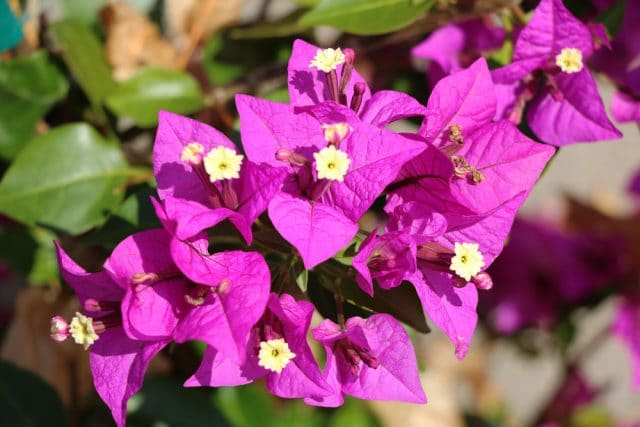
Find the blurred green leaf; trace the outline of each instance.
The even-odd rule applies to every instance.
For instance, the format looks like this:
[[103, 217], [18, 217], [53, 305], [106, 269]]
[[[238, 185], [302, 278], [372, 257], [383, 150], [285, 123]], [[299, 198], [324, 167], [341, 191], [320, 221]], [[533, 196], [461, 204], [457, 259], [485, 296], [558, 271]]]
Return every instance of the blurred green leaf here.
[[613, 427], [615, 425], [605, 408], [595, 405], [577, 409], [571, 416], [571, 427]]
[[199, 427], [203, 426], [220, 427], [229, 426], [222, 415], [210, 401], [211, 389], [199, 388], [184, 388], [181, 382], [171, 377], [148, 377], [139, 393], [133, 399], [129, 406], [127, 426], [137, 426], [164, 425], [186, 427]]
[[495, 63], [499, 67], [504, 66], [510, 63], [513, 53], [513, 43], [509, 40], [505, 40], [502, 47], [498, 50], [490, 54], [489, 59]]
[[[294, 426], [315, 427], [326, 427], [326, 413], [319, 410], [315, 407], [307, 405], [298, 399], [294, 401], [288, 401], [287, 403], [277, 415], [273, 421], [272, 427], [290, 427]], [[342, 411], [341, 407], [338, 411]]]
[[39, 227], [35, 227], [31, 230], [31, 234], [37, 243], [37, 247], [34, 254], [33, 264], [28, 275], [28, 282], [31, 284], [49, 284], [58, 280], [59, 272], [55, 247], [53, 243], [56, 237], [51, 231]]
[[401, 28], [422, 17], [427, 10], [435, 4], [437, 0], [322, 0], [316, 7], [304, 15], [299, 22], [303, 25], [329, 25], [351, 33], [367, 35], [387, 33]]
[[40, 378], [29, 372], [6, 362], [0, 361], [0, 403], [0, 423], [4, 426], [32, 426], [63, 427], [67, 425], [65, 408], [54, 389]]
[[0, 228], [0, 259], [7, 263], [11, 270], [23, 276], [28, 275], [32, 268], [34, 262], [35, 254], [38, 246], [35, 240], [26, 227], [20, 226], [7, 226], [4, 224]]
[[213, 85], [224, 85], [232, 82], [244, 74], [246, 70], [244, 65], [223, 61], [217, 58], [223, 47], [224, 42], [220, 34], [216, 34], [206, 43], [203, 49], [203, 58], [202, 63], [208, 78]]
[[13, 13], [8, 4], [8, 2], [3, 0], [4, 1], [0, 1], [0, 27], [3, 31], [0, 31], [0, 53], [17, 45], [22, 40], [23, 36], [22, 25], [20, 21]]
[[99, 12], [108, 2], [108, 0], [93, 0], [89, 1], [67, 0], [61, 0], [60, 4], [62, 15], [65, 19], [72, 19], [87, 25], [93, 25], [97, 23], [99, 16]]
[[0, 183], [0, 212], [26, 224], [32, 225], [39, 224], [63, 230], [73, 234], [81, 233], [103, 222], [106, 216], [122, 198], [124, 193], [124, 183], [135, 171], [128, 167], [122, 153], [117, 145], [102, 138], [93, 128], [86, 124], [68, 124], [57, 128], [30, 141], [11, 165]]
[[261, 97], [264, 99], [276, 102], [289, 103], [290, 100], [288, 88], [281, 88], [265, 94]]
[[145, 68], [130, 79], [121, 84], [106, 100], [108, 107], [118, 115], [131, 117], [141, 126], [150, 127], [156, 125], [158, 121], [158, 111], [167, 110], [175, 113], [184, 114], [195, 112], [203, 106], [203, 96], [197, 82], [190, 74], [181, 71], [156, 68]]
[[68, 90], [68, 83], [62, 73], [51, 63], [47, 54], [43, 51], [40, 51], [8, 61], [0, 62], [0, 157], [13, 158], [33, 134], [36, 124], [53, 104], [65, 97]]
[[333, 413], [329, 421], [328, 427], [380, 427], [382, 426], [380, 422], [363, 401], [352, 398], [347, 398], [344, 405], [337, 411]]
[[64, 20], [53, 24], [51, 28], [55, 39], [61, 49], [63, 58], [80, 86], [83, 90], [94, 108], [99, 114], [103, 112], [101, 106], [104, 100], [115, 88], [115, 84], [112, 78], [111, 71], [105, 59], [103, 46], [92, 30], [80, 22], [72, 20]]
[[238, 28], [231, 30], [231, 38], [240, 39], [268, 38], [285, 37], [290, 36], [302, 32], [310, 27], [310, 25], [301, 23], [300, 18], [304, 15], [305, 10], [297, 10], [277, 21], [258, 24], [245, 28]]
[[293, 0], [293, 2], [299, 5], [304, 6], [315, 6], [320, 3], [321, 0]]
[[309, 276], [308, 271], [309, 270], [303, 269], [301, 273], [297, 275], [296, 279], [296, 283], [302, 292], [306, 292], [307, 290]]
[[596, 21], [602, 23], [606, 27], [607, 31], [612, 37], [616, 35], [620, 29], [622, 25], [623, 20], [627, 2], [626, 0], [619, 0], [611, 5], [611, 6], [602, 12], [596, 19]]
[[104, 225], [94, 232], [86, 236], [85, 244], [95, 244], [112, 248], [129, 235], [136, 232], [154, 228], [161, 227], [149, 198], [151, 196], [158, 198], [156, 190], [149, 187], [140, 190], [129, 196], [121, 205], [117, 207]]
[[244, 386], [219, 388], [214, 397], [214, 401], [218, 409], [222, 412], [232, 425], [239, 427], [263, 427], [272, 423], [276, 418], [274, 408], [274, 400], [262, 387], [258, 387], [253, 384]]

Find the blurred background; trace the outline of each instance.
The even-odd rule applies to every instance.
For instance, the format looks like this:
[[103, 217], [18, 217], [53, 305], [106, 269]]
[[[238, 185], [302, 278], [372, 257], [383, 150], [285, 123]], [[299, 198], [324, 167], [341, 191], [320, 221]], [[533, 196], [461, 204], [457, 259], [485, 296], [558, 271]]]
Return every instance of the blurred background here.
[[[509, 0], [382, 0], [0, 0], [0, 381], [0, 426], [110, 426], [112, 417], [93, 389], [86, 351], [72, 343], [57, 344], [49, 338], [49, 321], [54, 314], [73, 315], [79, 305], [59, 276], [52, 240], [61, 240], [83, 266], [96, 272], [114, 245], [131, 232], [158, 226], [147, 197], [155, 192], [150, 159], [158, 111], [165, 108], [206, 122], [239, 140], [233, 96], [242, 92], [286, 103], [286, 65], [295, 37], [323, 46], [352, 47], [356, 52], [356, 67], [374, 89], [403, 90], [425, 103], [435, 81], [427, 76], [429, 62], [411, 57], [411, 49], [445, 24], [475, 20], [503, 25], [515, 15], [527, 14], [538, 2]], [[429, 404], [417, 405], [348, 400], [342, 409], [319, 409], [269, 396], [261, 383], [236, 388], [184, 389], [182, 383], [198, 366], [204, 347], [199, 343], [170, 346], [153, 360], [143, 388], [129, 403], [129, 426], [449, 426], [640, 426], [640, 393], [634, 390], [632, 360], [640, 358], [640, 133], [637, 122], [618, 125], [625, 137], [617, 141], [572, 145], [559, 150], [520, 213], [504, 251], [491, 268], [495, 289], [481, 294], [480, 324], [467, 359], [458, 362], [446, 337], [435, 329], [427, 336], [411, 331]], [[626, 1], [564, 1], [579, 18], [604, 22], [612, 35], [622, 23]], [[509, 61], [510, 40], [486, 50], [461, 52], [461, 63], [483, 54], [494, 67]], [[603, 76], [595, 75], [607, 107], [616, 87]], [[404, 121], [399, 127], [416, 130], [418, 122]], [[87, 180], [86, 175], [102, 171], [105, 179]]]

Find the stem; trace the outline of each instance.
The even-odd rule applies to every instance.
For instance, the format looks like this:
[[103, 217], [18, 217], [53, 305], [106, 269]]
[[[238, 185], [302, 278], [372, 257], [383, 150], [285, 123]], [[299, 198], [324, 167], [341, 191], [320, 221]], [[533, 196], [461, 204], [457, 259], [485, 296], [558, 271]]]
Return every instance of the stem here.
[[338, 322], [342, 330], [346, 329], [345, 328], [345, 320], [343, 304], [344, 303], [344, 299], [341, 293], [341, 280], [339, 277], [336, 281], [334, 288], [334, 296], [336, 303], [336, 307]]
[[517, 4], [510, 6], [510, 10], [512, 14], [512, 15], [519, 24], [526, 25], [528, 21], [526, 15], [526, 14], [518, 4]]

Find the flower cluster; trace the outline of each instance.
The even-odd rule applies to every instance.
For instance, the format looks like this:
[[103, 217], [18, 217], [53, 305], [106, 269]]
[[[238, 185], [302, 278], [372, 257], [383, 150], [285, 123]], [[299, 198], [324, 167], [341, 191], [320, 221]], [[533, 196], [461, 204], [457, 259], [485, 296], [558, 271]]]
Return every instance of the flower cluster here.
[[[374, 93], [354, 67], [356, 53], [349, 49], [320, 49], [301, 40], [295, 41], [288, 67], [289, 104], [274, 102], [238, 94], [235, 100], [240, 119], [241, 146], [204, 123], [162, 111], [152, 156], [160, 201], [151, 199], [163, 228], [136, 233], [119, 243], [99, 273], [86, 273], [58, 246], [59, 262], [65, 279], [75, 291], [83, 308], [70, 322], [58, 316], [51, 320], [51, 337], [60, 342], [69, 337], [89, 351], [96, 388], [119, 425], [124, 425], [127, 400], [140, 388], [149, 360], [169, 343], [201, 340], [208, 346], [200, 366], [184, 386], [235, 386], [264, 378], [267, 390], [282, 398], [302, 398], [307, 404], [334, 407], [343, 404], [345, 394], [364, 399], [426, 402], [411, 341], [404, 328], [393, 315], [382, 313], [344, 319], [340, 281], [352, 279], [370, 297], [411, 283], [427, 317], [449, 337], [460, 360], [467, 354], [477, 322], [478, 290], [489, 290], [494, 283], [486, 270], [501, 251], [517, 212], [556, 149], [521, 134], [512, 119], [523, 111], [522, 100], [535, 99], [529, 109], [531, 127], [542, 140], [557, 146], [580, 139], [618, 136], [617, 130], [606, 120], [592, 78], [582, 64], [592, 51], [591, 33], [566, 11], [559, 0], [544, 0], [517, 39], [513, 64], [492, 73], [482, 57], [463, 70], [460, 61], [442, 72], [455, 72], [438, 80], [425, 106], [405, 93], [385, 90]], [[300, 263], [332, 283], [338, 314], [310, 329], [314, 306], [300, 290], [288, 290], [270, 270], [265, 256], [284, 253], [288, 262]], [[215, 238], [223, 220], [231, 222], [250, 251], [224, 249]], [[360, 228], [360, 219], [378, 201], [383, 225], [368, 233]], [[390, 131], [392, 122], [411, 117], [423, 120], [414, 134]], [[326, 351], [326, 363], [321, 368], [311, 352], [310, 338]], [[340, 274], [330, 276], [323, 267], [339, 256]], [[579, 116], [589, 122], [575, 124], [576, 116], [587, 103], [591, 114]], [[492, 46], [505, 35], [495, 33], [487, 43]], [[549, 40], [536, 40], [534, 35], [551, 34]], [[505, 86], [513, 102], [506, 103]], [[277, 240], [264, 239], [265, 232]]]

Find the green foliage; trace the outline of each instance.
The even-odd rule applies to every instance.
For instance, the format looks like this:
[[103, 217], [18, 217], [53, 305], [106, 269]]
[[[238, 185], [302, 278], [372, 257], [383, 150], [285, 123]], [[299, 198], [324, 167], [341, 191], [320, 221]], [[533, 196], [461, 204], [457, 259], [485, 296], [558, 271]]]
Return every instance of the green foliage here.
[[338, 411], [334, 412], [327, 427], [381, 427], [381, 424], [372, 412], [369, 411], [366, 405], [363, 401], [352, 398], [347, 398], [343, 407]]
[[301, 18], [300, 23], [304, 25], [329, 25], [348, 32], [358, 34], [379, 34], [391, 32], [407, 25], [423, 16], [429, 8], [435, 4], [435, 0], [322, 0], [319, 4]]
[[596, 19], [597, 21], [602, 23], [606, 27], [607, 31], [612, 37], [615, 36], [620, 29], [624, 18], [624, 14], [627, 2], [626, 0], [619, 0], [611, 5], [608, 9], [604, 10]]
[[146, 378], [142, 390], [129, 402], [127, 425], [134, 427], [138, 426], [161, 425], [188, 427], [198, 427], [202, 426], [221, 427], [229, 426], [222, 415], [210, 401], [211, 389], [189, 388], [184, 388], [181, 382], [169, 377], [150, 377]]
[[33, 135], [36, 123], [42, 118], [52, 105], [66, 96], [68, 89], [68, 83], [63, 74], [51, 63], [47, 54], [43, 51], [39, 51], [32, 54], [0, 63], [0, 156], [7, 158], [13, 158], [20, 150], [28, 139]]
[[67, 425], [65, 410], [60, 399], [54, 389], [38, 377], [31, 373], [6, 362], [0, 361], [0, 403], [0, 421], [3, 426], [36, 426], [63, 427]]
[[135, 171], [128, 167], [118, 145], [103, 138], [88, 124], [66, 124], [30, 141], [12, 163], [0, 183], [0, 212], [29, 225], [41, 224], [75, 234], [83, 232], [103, 222], [106, 216], [122, 198], [124, 193], [124, 183]]
[[190, 74], [180, 71], [157, 68], [145, 68], [128, 80], [118, 86], [113, 93], [106, 98], [106, 105], [118, 115], [131, 117], [139, 125], [147, 128], [158, 124], [158, 111], [167, 110], [181, 114], [187, 114], [199, 110], [203, 105], [203, 96], [197, 82]]
[[104, 225], [94, 232], [87, 236], [85, 242], [91, 244], [95, 244], [107, 247], [114, 247], [121, 241], [128, 236], [136, 232], [161, 227], [149, 198], [152, 196], [158, 199], [155, 189], [145, 187], [127, 197], [125, 201], [113, 211], [113, 213]]
[[112, 78], [111, 71], [104, 57], [102, 45], [92, 30], [80, 22], [72, 20], [63, 20], [52, 25], [52, 33], [61, 50], [63, 59], [78, 83], [85, 93], [97, 113], [102, 114], [101, 106], [104, 100], [115, 88], [115, 84]]

